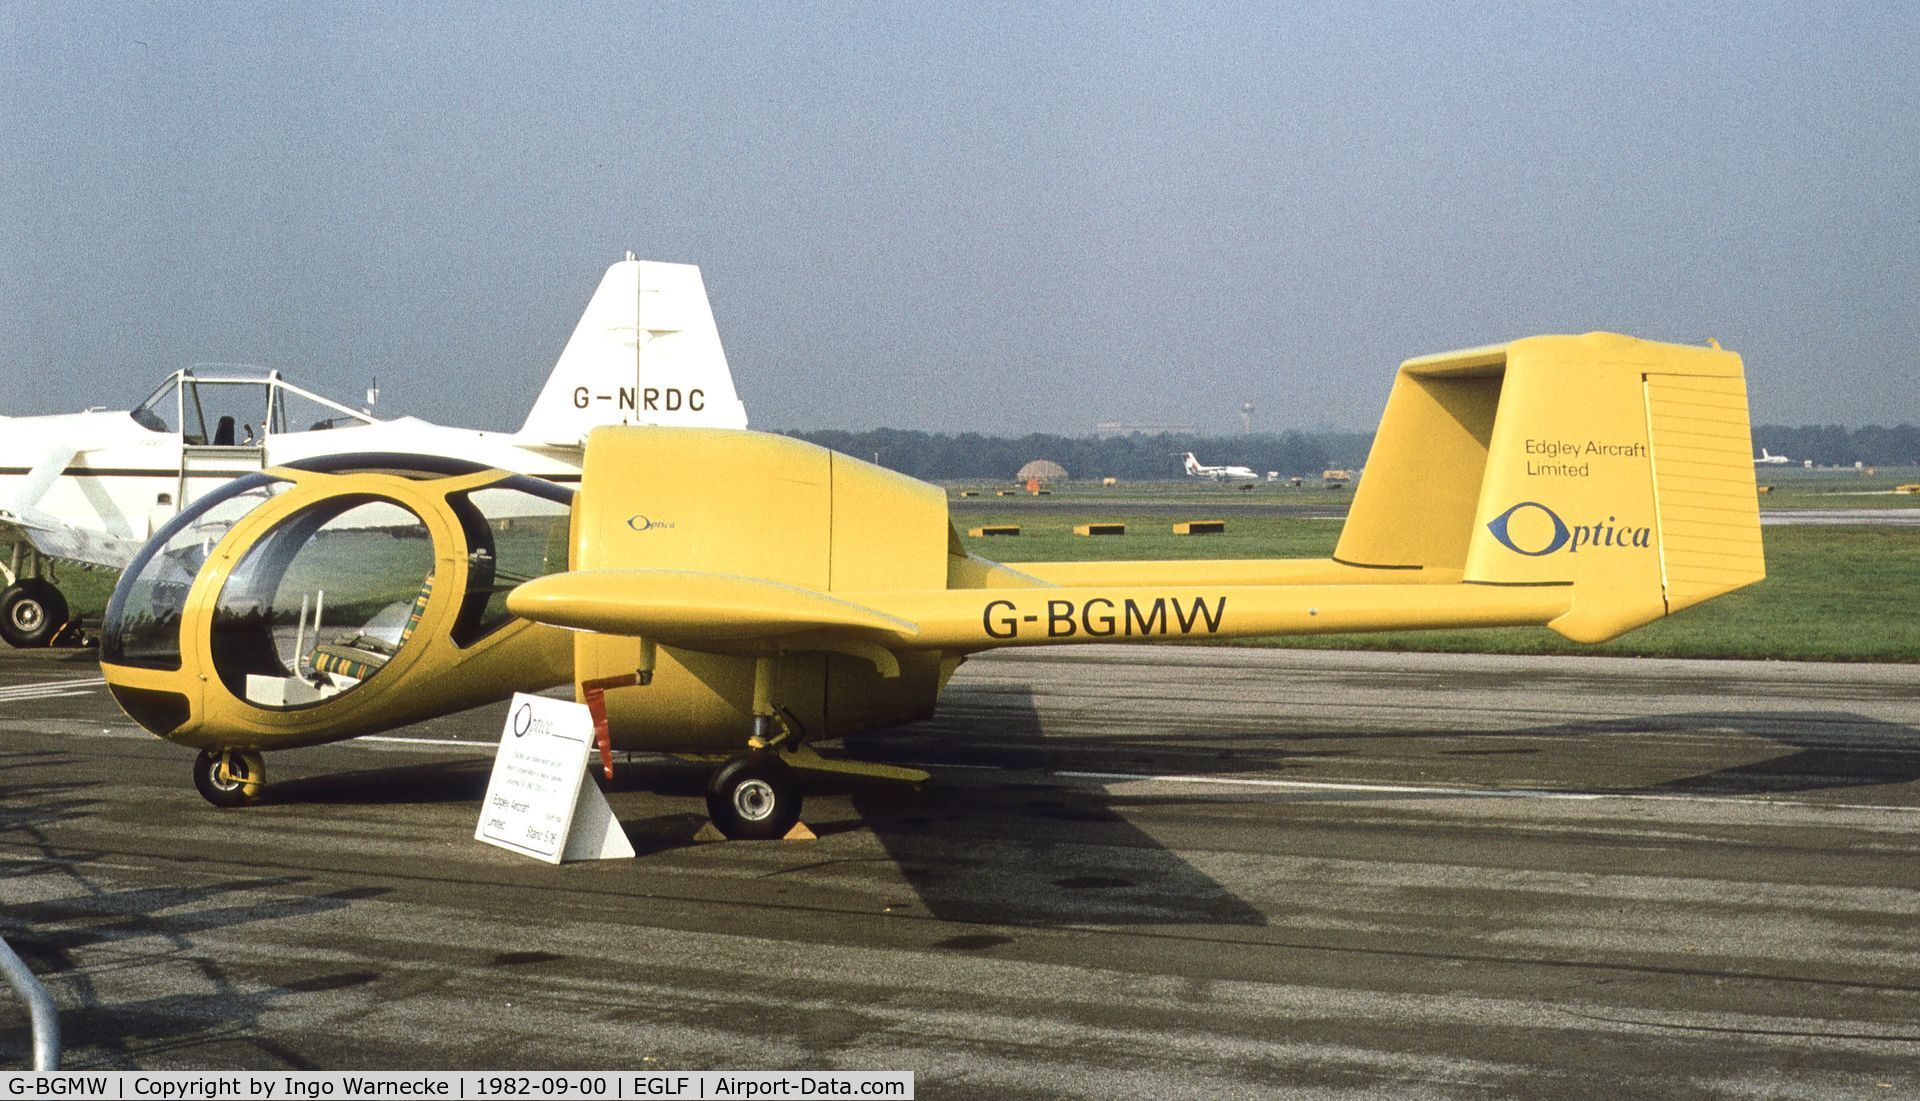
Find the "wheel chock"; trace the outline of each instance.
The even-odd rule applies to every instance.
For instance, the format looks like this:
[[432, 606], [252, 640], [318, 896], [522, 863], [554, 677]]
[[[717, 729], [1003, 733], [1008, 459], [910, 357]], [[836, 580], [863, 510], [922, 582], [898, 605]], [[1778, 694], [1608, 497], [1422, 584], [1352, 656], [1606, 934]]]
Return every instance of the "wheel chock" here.
[[[698, 843], [730, 841], [711, 821], [707, 821], [692, 837], [692, 841]], [[817, 835], [803, 822], [798, 822], [780, 839], [784, 841], [799, 841], [818, 840]]]
[[48, 639], [46, 645], [50, 648], [79, 648], [93, 645], [95, 640], [86, 633], [78, 619], [74, 619], [65, 624]]

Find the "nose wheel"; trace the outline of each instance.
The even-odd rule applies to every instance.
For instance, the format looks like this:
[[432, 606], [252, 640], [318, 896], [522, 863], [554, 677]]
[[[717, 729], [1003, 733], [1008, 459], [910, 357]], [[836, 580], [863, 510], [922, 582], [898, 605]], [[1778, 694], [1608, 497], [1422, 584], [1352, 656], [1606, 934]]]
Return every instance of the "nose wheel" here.
[[230, 750], [220, 751], [204, 750], [199, 753], [194, 766], [195, 786], [204, 798], [217, 807], [228, 808], [246, 805], [256, 799], [264, 783], [264, 767], [260, 754], [250, 750]]
[[710, 777], [706, 798], [709, 814], [717, 829], [732, 840], [772, 840], [784, 837], [799, 820], [803, 798], [792, 769], [771, 750], [757, 750], [732, 758]]

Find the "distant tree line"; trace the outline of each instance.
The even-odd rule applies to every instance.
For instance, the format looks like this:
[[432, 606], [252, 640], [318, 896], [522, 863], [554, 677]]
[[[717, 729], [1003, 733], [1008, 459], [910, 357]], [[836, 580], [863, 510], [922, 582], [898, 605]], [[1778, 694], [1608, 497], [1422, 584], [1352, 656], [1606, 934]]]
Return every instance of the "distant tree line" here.
[[[891, 428], [853, 432], [840, 430], [792, 431], [785, 434], [881, 465], [924, 480], [950, 481], [971, 479], [1009, 481], [1029, 461], [1046, 458], [1063, 466], [1074, 481], [1114, 477], [1127, 481], [1170, 480], [1183, 477], [1180, 454], [1190, 450], [1209, 465], [1244, 465], [1260, 472], [1275, 471], [1284, 476], [1316, 476], [1325, 469], [1356, 469], [1364, 464], [1373, 434], [1356, 432], [1288, 432], [1233, 436], [1167, 434], [1100, 437], [1035, 434], [1011, 438], [974, 433], [940, 434]], [[1920, 465], [1920, 428], [1902, 423], [1894, 427], [1867, 427], [1761, 425], [1754, 429], [1754, 447], [1824, 466], [1850, 466], [1857, 462], [1872, 466]]]
[[1755, 449], [1764, 448], [1774, 454], [1788, 456], [1796, 463], [1809, 459], [1819, 466], [1850, 466], [1857, 463], [1873, 466], [1920, 465], [1920, 428], [1904, 423], [1893, 427], [1869, 426], [1851, 429], [1833, 425], [1792, 427], [1779, 425], [1759, 425], [1754, 430]]
[[1231, 436], [1167, 434], [1100, 437], [1035, 434], [1013, 438], [967, 433], [953, 435], [890, 429], [853, 432], [837, 430], [791, 431], [786, 434], [866, 460], [927, 481], [982, 480], [1011, 481], [1022, 465], [1039, 458], [1061, 464], [1074, 481], [1114, 477], [1127, 481], [1172, 480], [1184, 477], [1181, 454], [1190, 450], [1208, 465], [1244, 465], [1262, 473], [1275, 470], [1282, 476], [1318, 476], [1324, 469], [1353, 469], [1363, 464], [1372, 434], [1345, 432], [1292, 432]]

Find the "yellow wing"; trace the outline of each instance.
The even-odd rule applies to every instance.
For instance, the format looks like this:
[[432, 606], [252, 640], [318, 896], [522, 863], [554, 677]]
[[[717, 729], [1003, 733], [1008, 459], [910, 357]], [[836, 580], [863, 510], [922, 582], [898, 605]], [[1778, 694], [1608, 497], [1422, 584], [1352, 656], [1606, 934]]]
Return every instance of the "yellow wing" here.
[[508, 595], [507, 607], [513, 615], [564, 628], [643, 637], [697, 648], [702, 644], [772, 641], [809, 632], [828, 631], [895, 645], [911, 641], [919, 630], [913, 622], [830, 595], [766, 579], [674, 569], [602, 569], [562, 573], [525, 582]]

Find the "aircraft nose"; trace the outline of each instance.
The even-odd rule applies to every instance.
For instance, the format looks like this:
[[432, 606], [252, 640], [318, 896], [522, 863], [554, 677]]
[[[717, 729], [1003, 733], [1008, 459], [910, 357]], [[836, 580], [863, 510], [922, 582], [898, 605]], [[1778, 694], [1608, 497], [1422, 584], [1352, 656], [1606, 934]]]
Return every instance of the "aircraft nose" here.
[[191, 714], [191, 703], [187, 696], [178, 692], [133, 686], [117, 682], [109, 672], [109, 692], [125, 714], [150, 733], [165, 739], [186, 723]]

